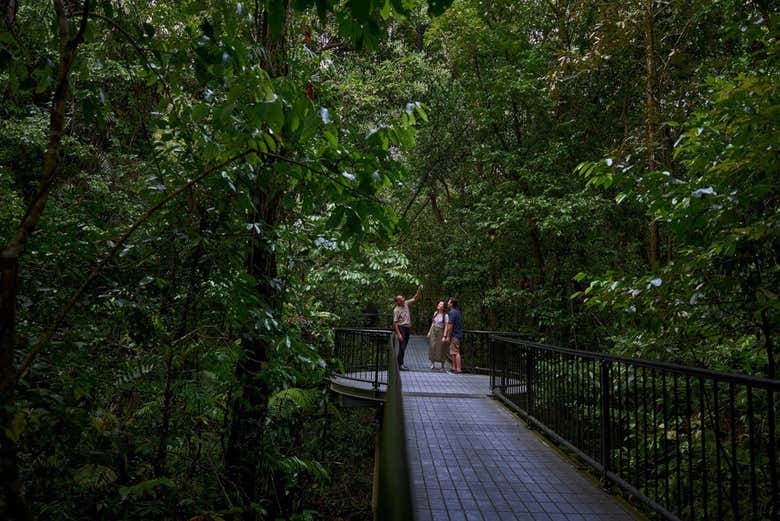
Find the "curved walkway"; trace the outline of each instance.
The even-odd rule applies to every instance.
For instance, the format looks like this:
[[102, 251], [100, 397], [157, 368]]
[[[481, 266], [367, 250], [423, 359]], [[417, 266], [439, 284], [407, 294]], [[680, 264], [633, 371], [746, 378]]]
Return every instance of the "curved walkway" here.
[[402, 373], [403, 400], [408, 453], [417, 521], [462, 521], [557, 520], [565, 521], [602, 520], [619, 521], [636, 519], [617, 502], [525, 427], [521, 421], [490, 397], [489, 378], [483, 375], [455, 375], [429, 369], [427, 340], [422, 335], [411, 338], [404, 363], [411, 369]]

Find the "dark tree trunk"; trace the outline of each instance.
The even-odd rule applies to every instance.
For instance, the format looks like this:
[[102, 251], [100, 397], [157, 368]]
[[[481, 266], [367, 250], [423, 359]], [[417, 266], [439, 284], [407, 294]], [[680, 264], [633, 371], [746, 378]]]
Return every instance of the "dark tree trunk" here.
[[558, 3], [551, 0], [548, 0], [547, 3], [553, 13], [555, 19], [556, 27], [563, 52], [571, 52], [571, 39], [567, 25], [567, 21], [566, 9], [562, 8]]
[[160, 477], [165, 475], [167, 460], [167, 448], [170, 425], [171, 409], [173, 398], [173, 390], [174, 368], [173, 362], [174, 354], [173, 346], [169, 346], [169, 350], [166, 362], [166, 379], [163, 397], [162, 416], [160, 428], [160, 438], [154, 462], [154, 473], [155, 477]]
[[544, 284], [546, 267], [544, 261], [543, 250], [538, 226], [532, 218], [528, 218], [529, 232], [532, 249], [532, 253], [537, 270], [537, 274], [533, 278], [534, 284]]
[[16, 15], [18, 8], [18, 4], [17, 0], [0, 0], [0, 12], [2, 15], [5, 26], [11, 30], [14, 30], [16, 23]]
[[[262, 333], [252, 329], [245, 332], [241, 342], [242, 354], [234, 372], [240, 389], [230, 405], [231, 417], [230, 431], [225, 456], [226, 469], [230, 478], [249, 502], [258, 502], [261, 498], [260, 494], [265, 491], [276, 492], [273, 484], [268, 485], [269, 476], [260, 476], [260, 469], [263, 458], [263, 431], [271, 389], [263, 371], [263, 366], [269, 361], [272, 345], [267, 331]], [[256, 186], [250, 191], [255, 210], [254, 221], [261, 226], [261, 236], [253, 236], [250, 241], [247, 271], [255, 281], [255, 291], [259, 300], [273, 317], [279, 319], [281, 312], [281, 304], [276, 257], [274, 248], [275, 230], [279, 223], [283, 193], [280, 183], [274, 181], [272, 165], [263, 165], [265, 172], [258, 172]], [[289, 0], [282, 0], [283, 18], [278, 33], [272, 30], [268, 22], [268, 11], [264, 13], [260, 33], [256, 37], [266, 50], [268, 58], [266, 69], [272, 78], [287, 75], [287, 30], [290, 21]], [[283, 509], [277, 492], [276, 499], [268, 507], [268, 517], [274, 520]], [[280, 484], [281, 480], [271, 477], [270, 481]]]
[[[655, 14], [654, 4], [655, 0], [646, 0], [645, 38], [646, 66], [646, 94], [647, 158], [647, 168], [654, 171], [657, 167], [656, 153], [657, 141], [656, 131], [657, 109], [657, 103], [655, 94], [656, 76], [655, 49], [655, 26], [654, 22]], [[649, 245], [648, 260], [652, 270], [657, 270], [659, 262], [659, 227], [658, 222], [654, 220], [649, 224]]]
[[[59, 169], [62, 136], [64, 129], [66, 100], [68, 95], [69, 75], [78, 46], [82, 43], [87, 21], [86, 14], [89, 8], [89, 0], [85, 0], [84, 13], [77, 33], [71, 37], [65, 6], [62, 0], [54, 0], [60, 49], [57, 78], [51, 105], [47, 144], [43, 159], [43, 169], [38, 189], [10, 241], [0, 249], [0, 519], [13, 521], [34, 519], [22, 498], [18, 467], [17, 441], [7, 433], [16, 431], [13, 422], [16, 383], [18, 376], [14, 361], [15, 353], [15, 319], [18, 270], [18, 259], [24, 252], [28, 238], [36, 228], [43, 212], [52, 183]], [[13, 31], [18, 4], [16, 0], [0, 0], [4, 25]]]
[[446, 224], [442, 214], [441, 210], [438, 205], [437, 200], [437, 196], [435, 191], [432, 191], [429, 195], [430, 203], [431, 201], [433, 215], [440, 224]]
[[773, 340], [773, 330], [768, 315], [768, 311], [765, 307], [761, 312], [761, 330], [763, 334], [768, 364], [767, 367], [767, 377], [771, 379], [776, 379], [775, 354]]
[[[0, 258], [0, 424], [4, 427], [13, 425], [17, 373], [14, 361], [15, 345], [15, 323], [17, 280], [17, 258]], [[22, 497], [18, 468], [18, 457], [16, 441], [3, 427], [0, 431], [0, 518], [12, 521], [34, 519], [27, 509]]]
[[[271, 347], [267, 334], [259, 334], [255, 331], [249, 331], [244, 334], [241, 345], [243, 353], [235, 371], [237, 381], [241, 389], [231, 405], [231, 426], [225, 457], [225, 463], [229, 476], [248, 498], [255, 499], [262, 488], [258, 473], [262, 450], [263, 422], [266, 416], [268, 399], [271, 390], [262, 372], [263, 366], [268, 361]], [[278, 223], [281, 194], [262, 190], [255, 194], [255, 203], [258, 211], [257, 222], [263, 223], [263, 236], [252, 240], [247, 270], [256, 280], [255, 290], [258, 298], [274, 316], [278, 317], [280, 300], [278, 291], [276, 258], [270, 233]]]
[[[174, 360], [175, 347], [176, 341], [186, 335], [192, 321], [193, 310], [196, 306], [197, 288], [197, 282], [209, 273], [207, 268], [203, 274], [200, 268], [204, 252], [202, 241], [195, 248], [188, 260], [189, 268], [186, 281], [187, 287], [184, 300], [176, 318], [176, 326], [174, 330], [173, 337], [168, 339], [169, 352], [166, 361], [166, 381], [163, 396], [162, 418], [160, 428], [160, 438], [154, 464], [155, 476], [159, 477], [165, 475], [167, 459], [167, 449], [174, 395], [174, 386], [177, 376]], [[201, 235], [204, 233], [206, 214], [201, 212], [198, 231]], [[176, 284], [176, 253], [173, 251], [174, 263], [172, 268], [174, 292]], [[193, 212], [197, 209], [191, 192], [190, 197], [190, 211]], [[163, 312], [170, 306], [170, 302], [163, 304]]]

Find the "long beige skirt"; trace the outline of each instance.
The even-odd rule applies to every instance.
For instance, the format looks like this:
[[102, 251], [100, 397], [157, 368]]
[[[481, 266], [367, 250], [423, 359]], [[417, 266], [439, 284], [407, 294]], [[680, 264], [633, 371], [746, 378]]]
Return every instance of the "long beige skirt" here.
[[444, 347], [442, 341], [444, 328], [438, 328], [434, 327], [430, 338], [429, 339], [429, 359], [431, 363], [436, 362], [440, 362], [444, 363], [445, 357]]

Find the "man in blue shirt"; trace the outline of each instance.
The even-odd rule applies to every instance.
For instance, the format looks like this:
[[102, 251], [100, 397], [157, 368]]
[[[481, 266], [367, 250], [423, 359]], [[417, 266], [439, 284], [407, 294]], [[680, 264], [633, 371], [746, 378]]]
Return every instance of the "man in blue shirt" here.
[[447, 322], [442, 341], [445, 345], [449, 344], [449, 350], [453, 369], [456, 374], [460, 374], [462, 370], [461, 361], [460, 349], [463, 336], [463, 321], [462, 314], [459, 308], [457, 299], [451, 297], [448, 301], [448, 307]]

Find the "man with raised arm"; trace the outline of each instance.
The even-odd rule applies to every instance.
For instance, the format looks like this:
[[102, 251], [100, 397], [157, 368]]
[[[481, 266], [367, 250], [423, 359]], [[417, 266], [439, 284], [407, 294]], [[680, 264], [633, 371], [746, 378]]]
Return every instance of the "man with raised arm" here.
[[404, 364], [404, 358], [405, 352], [410, 336], [410, 329], [411, 323], [409, 305], [417, 301], [424, 286], [420, 285], [417, 290], [413, 298], [406, 300], [403, 295], [396, 295], [395, 300], [396, 304], [393, 311], [393, 327], [399, 341], [399, 345], [397, 358], [400, 371], [409, 369]]

